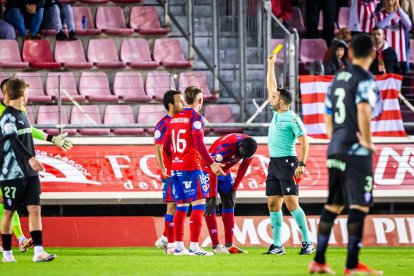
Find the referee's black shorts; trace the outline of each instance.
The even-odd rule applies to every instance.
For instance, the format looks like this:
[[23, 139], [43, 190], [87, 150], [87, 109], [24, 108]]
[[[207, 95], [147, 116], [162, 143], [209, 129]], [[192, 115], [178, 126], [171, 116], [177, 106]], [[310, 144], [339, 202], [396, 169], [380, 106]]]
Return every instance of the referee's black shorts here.
[[298, 185], [295, 183], [294, 178], [295, 169], [297, 168], [298, 164], [298, 160], [296, 156], [287, 156], [289, 157], [271, 158], [268, 169], [268, 173], [266, 181], [266, 196], [273, 196], [294, 195], [298, 196]]
[[372, 194], [373, 188], [373, 179], [372, 156], [356, 156], [332, 155], [328, 157], [327, 164], [329, 172], [329, 194], [327, 204], [332, 205], [344, 205], [348, 206], [352, 205], [373, 206], [373, 198]]
[[40, 199], [41, 187], [40, 180], [39, 176], [31, 176], [29, 177], [21, 178], [10, 180], [5, 180], [0, 182], [1, 187], [2, 191], [4, 204], [4, 209], [12, 211], [18, 210], [20, 206], [25, 205], [23, 206], [36, 205], [40, 205]]

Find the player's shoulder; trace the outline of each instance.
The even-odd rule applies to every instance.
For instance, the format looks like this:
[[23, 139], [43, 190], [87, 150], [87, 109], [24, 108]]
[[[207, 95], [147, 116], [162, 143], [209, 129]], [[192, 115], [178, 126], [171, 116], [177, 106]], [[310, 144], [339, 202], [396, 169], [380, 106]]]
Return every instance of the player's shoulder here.
[[171, 120], [171, 117], [168, 115], [166, 115], [158, 121], [156, 125], [156, 128], [163, 127], [161, 126], [168, 125]]

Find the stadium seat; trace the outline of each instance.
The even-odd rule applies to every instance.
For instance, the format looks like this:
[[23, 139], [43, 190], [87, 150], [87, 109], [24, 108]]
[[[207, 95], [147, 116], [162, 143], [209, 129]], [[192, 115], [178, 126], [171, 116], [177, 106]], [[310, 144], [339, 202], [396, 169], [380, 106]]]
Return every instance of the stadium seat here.
[[[414, 112], [407, 106], [403, 104], [400, 107], [402, 118], [403, 122], [412, 123], [414, 123]], [[407, 134], [410, 135], [414, 135], [414, 126], [404, 126], [404, 128]]]
[[298, 7], [292, 7], [292, 18], [288, 23], [292, 26], [290, 27], [296, 28], [299, 33], [304, 33], [305, 31], [305, 27], [301, 11]]
[[103, 68], [107, 69], [114, 68], [122, 68], [126, 67], [126, 63], [119, 60], [116, 47], [114, 41], [111, 39], [90, 39], [88, 47], [88, 60], [92, 63], [99, 68]]
[[30, 106], [26, 105], [25, 107], [27, 114], [28, 119], [30, 124], [32, 125], [36, 124], [35, 123], [34, 117], [35, 118], [33, 111], [32, 106]]
[[154, 53], [153, 51], [154, 60], [158, 62], [166, 68], [186, 68], [191, 67], [191, 63], [185, 59], [179, 41], [176, 39], [168, 38], [163, 39], [156, 39], [154, 45]]
[[[72, 9], [73, 9], [75, 24], [75, 33], [78, 35], [97, 35], [101, 34], [102, 30], [100, 29], [95, 28], [92, 18], [91, 12], [88, 6], [73, 6]], [[87, 23], [87, 28], [83, 30], [82, 24], [82, 20], [83, 16], [85, 16]]]
[[[46, 124], [54, 125], [58, 125], [59, 123], [58, 106], [56, 105], [48, 105], [46, 106], [39, 106], [38, 112], [37, 115], [37, 124], [40, 125], [48, 125]], [[64, 108], [62, 106], [61, 120], [62, 124], [68, 125], [68, 120], [67, 115]], [[60, 130], [53, 128], [50, 129], [44, 129], [44, 133], [45, 132], [51, 135], [58, 135]], [[76, 134], [76, 129], [64, 129], [63, 131], [68, 133], [68, 135], [72, 136]]]
[[147, 40], [140, 38], [126, 38], [122, 40], [120, 54], [120, 59], [125, 62], [127, 62], [128, 66], [135, 68], [142, 68], [144, 69], [155, 68], [159, 66], [158, 62], [152, 60]]
[[276, 46], [280, 44], [284, 46], [279, 52], [277, 55], [277, 58], [276, 63], [284, 63], [284, 56], [286, 44], [285, 45], [284, 39], [271, 39], [270, 41], [269, 50], [269, 54], [271, 54], [276, 47]]
[[62, 63], [63, 67], [67, 69], [89, 69], [93, 67], [93, 63], [86, 61], [83, 46], [81, 40], [77, 40], [73, 41], [56, 41], [55, 46], [54, 56], [56, 61]]
[[338, 24], [337, 24], [339, 29], [344, 28], [348, 28], [349, 22], [350, 12], [349, 7], [342, 7], [339, 9], [338, 20]]
[[89, 71], [87, 72], [82, 72], [80, 77], [79, 86], [79, 90], [80, 94], [85, 96], [87, 100], [91, 101], [102, 102], [117, 102], [118, 96], [112, 95], [110, 91], [109, 84], [106, 74], [103, 72], [93, 72]]
[[130, 35], [134, 33], [134, 30], [126, 27], [125, 18], [123, 11], [121, 7], [113, 6], [101, 6], [97, 8], [96, 19], [96, 24], [97, 28], [102, 29], [105, 34], [114, 35]]
[[30, 85], [29, 90], [29, 99], [27, 99], [31, 102], [48, 103], [52, 102], [53, 97], [49, 95], [45, 95], [44, 91], [43, 86], [42, 80], [39, 72], [16, 72], [14, 76], [15, 78], [19, 78], [24, 80], [26, 80], [24, 81]]
[[410, 39], [410, 64], [413, 65], [414, 63], [414, 39]]
[[324, 55], [327, 49], [327, 46], [325, 40], [321, 39], [302, 39], [300, 42], [300, 59], [302, 62], [309, 63], [313, 62], [315, 60], [323, 61]]
[[162, 101], [165, 93], [166, 92], [171, 89], [177, 89], [175, 88], [175, 84], [172, 80], [172, 75], [168, 72], [152, 71], [147, 74], [147, 76], [145, 84], [145, 89], [148, 95], [152, 96], [155, 100]]
[[[104, 120], [104, 124], [115, 125], [129, 125], [134, 124], [134, 116], [133, 111], [130, 105], [107, 105], [105, 109]], [[144, 129], [134, 128], [114, 128], [110, 130], [115, 134], [120, 135], [140, 135], [144, 133]]]
[[[99, 112], [98, 106], [94, 105], [82, 105], [81, 107], [85, 112], [85, 113], [80, 109], [76, 106], [73, 107], [71, 113], [70, 123], [76, 125], [94, 125], [90, 120], [90, 119], [98, 125], [102, 125], [101, 116]], [[107, 135], [111, 132], [109, 128], [79, 128], [78, 130], [81, 135], [89, 135], [96, 136]], [[89, 118], [84, 114], [86, 113], [89, 117]]]
[[142, 2], [145, 0], [112, 0], [113, 3], [135, 3], [137, 4]]
[[[211, 105], [206, 105], [204, 114], [207, 121], [211, 123], [235, 123], [235, 119], [233, 117], [231, 106], [227, 104], [221, 105], [209, 104]], [[242, 132], [242, 128], [211, 128], [211, 130], [217, 134], [226, 134], [231, 133]]]
[[72, 4], [76, 2], [78, 0], [60, 0], [59, 2], [63, 4]]
[[199, 72], [191, 71], [189, 72], [183, 72], [180, 74], [179, 81], [179, 90], [183, 92], [184, 92], [187, 87], [190, 86], [194, 86], [199, 87], [202, 91], [204, 100], [213, 100], [217, 98], [215, 96], [211, 94], [208, 84], [207, 78], [204, 72]]
[[29, 62], [24, 62], [21, 60], [19, 48], [16, 40], [0, 40], [0, 68], [19, 69], [29, 68]]
[[110, 1], [108, 0], [78, 0], [82, 3], [93, 4], [102, 4], [107, 3]]
[[47, 40], [25, 40], [23, 46], [23, 59], [25, 62], [29, 62], [31, 67], [35, 69], [50, 69], [48, 70], [57, 69], [61, 69], [61, 64], [54, 61], [49, 41]]
[[[58, 97], [58, 93], [59, 83], [58, 77], [60, 74], [60, 81], [62, 90], [65, 90], [75, 101], [80, 102], [85, 101], [85, 96], [79, 95], [77, 90], [74, 76], [72, 72], [49, 72], [48, 74], [46, 86], [46, 94], [53, 96], [57, 101]], [[62, 101], [66, 102], [70, 101], [68, 96], [66, 96], [62, 91], [61, 95]]]
[[132, 7], [130, 15], [130, 26], [138, 32], [143, 35], [163, 35], [168, 33], [170, 31], [166, 28], [162, 28], [160, 24], [160, 20], [156, 8], [153, 6], [140, 6], [138, 7]]
[[113, 86], [114, 94], [118, 96], [120, 100], [127, 102], [146, 102], [151, 101], [153, 97], [149, 95], [147, 95], [144, 89], [144, 83], [141, 76], [140, 72], [117, 72], [114, 78]]
[[[138, 124], [153, 124], [155, 128], [155, 126], [161, 118], [165, 116], [167, 113], [164, 106], [162, 105], [141, 105], [139, 108], [138, 112], [137, 121]], [[151, 135], [155, 134], [154, 133], [154, 128], [145, 128], [145, 132], [146, 132]]]

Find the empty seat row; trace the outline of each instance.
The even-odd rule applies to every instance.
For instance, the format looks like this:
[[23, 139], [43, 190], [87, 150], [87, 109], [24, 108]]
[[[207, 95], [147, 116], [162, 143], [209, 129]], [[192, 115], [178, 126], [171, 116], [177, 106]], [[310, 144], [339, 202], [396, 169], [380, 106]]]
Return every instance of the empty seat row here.
[[[323, 61], [326, 52], [328, 48], [327, 47], [325, 40], [321, 39], [301, 39], [300, 41], [299, 54], [299, 58], [300, 62], [305, 63], [310, 63], [316, 60]], [[269, 52], [273, 51], [274, 48], [279, 44], [284, 45], [284, 39], [271, 39], [269, 47]], [[279, 51], [277, 62], [282, 64], [284, 61], [284, 47], [280, 53]]]
[[[134, 119], [134, 113], [130, 105], [106, 105], [102, 121], [98, 106], [94, 105], [84, 105], [80, 107], [74, 106], [70, 113], [70, 121], [64, 109], [61, 114], [62, 124], [86, 125], [85, 128], [75, 129], [65, 129], [71, 137], [78, 132], [82, 135], [107, 135], [111, 133], [118, 135], [142, 135], [144, 132], [152, 135], [154, 132], [154, 128], [88, 128], [87, 126], [96, 125], [117, 125], [122, 126], [134, 124], [133, 123], [155, 125], [167, 113], [163, 105], [141, 105], [138, 110], [137, 119]], [[35, 120], [32, 108], [27, 105], [28, 116], [31, 123], [41, 125], [55, 125], [59, 124], [58, 117], [58, 106], [39, 106], [37, 113], [37, 119]], [[205, 118], [212, 123], [234, 123], [235, 121], [232, 115], [231, 105], [207, 105], [205, 109]], [[211, 129], [218, 134], [222, 134], [241, 131], [240, 129], [230, 128]], [[48, 134], [55, 135], [58, 133], [58, 129], [44, 129]]]
[[[112, 95], [107, 75], [103, 72], [94, 72], [89, 71], [81, 73], [79, 81], [79, 94], [76, 83], [75, 78], [72, 72], [49, 72], [47, 76], [46, 86], [46, 90], [43, 89], [43, 83], [39, 72], [19, 72], [15, 73], [14, 77], [23, 79], [30, 85], [29, 92], [29, 102], [50, 103], [57, 100], [59, 91], [59, 76], [61, 90], [67, 93], [62, 92], [62, 101], [70, 101], [68, 95], [76, 101], [81, 102], [87, 101], [92, 102], [147, 102], [153, 100], [161, 101], [165, 92], [171, 89], [176, 89], [175, 84], [170, 73], [168, 72], [153, 71], [148, 73], [145, 83], [140, 72], [130, 72], [122, 71], [115, 74], [113, 82], [113, 93]], [[193, 71], [181, 73], [179, 79], [179, 90], [183, 92], [187, 86], [197, 86], [202, 90], [204, 98], [208, 100], [215, 99], [209, 88], [207, 78], [204, 72], [196, 72]], [[7, 77], [4, 73], [0, 73], [0, 81]]]
[[[142, 35], [164, 35], [168, 33], [170, 29], [161, 27], [160, 20], [156, 8], [153, 6], [136, 6], [131, 8], [129, 24], [127, 27], [123, 10], [121, 7], [111, 6], [102, 6], [97, 8], [95, 24], [94, 23], [91, 11], [88, 6], [72, 6], [74, 16], [75, 26], [75, 33], [78, 35], [98, 35], [102, 33], [109, 35], [131, 35], [136, 32]], [[52, 35], [56, 34], [56, 29], [44, 29], [40, 32], [45, 35]], [[82, 25], [83, 17], [86, 19], [86, 28]]]
[[185, 59], [180, 43], [177, 39], [157, 39], [154, 43], [154, 50], [153, 55], [155, 60], [152, 60], [147, 40], [141, 38], [123, 39], [121, 43], [119, 58], [115, 43], [112, 39], [90, 39], [87, 52], [88, 61], [86, 60], [82, 43], [80, 40], [70, 41], [56, 41], [54, 53], [54, 58], [51, 50], [49, 41], [45, 40], [25, 40], [22, 53], [23, 60], [21, 59], [17, 41], [13, 40], [0, 40], [0, 68], [5, 68], [22, 69], [31, 67], [37, 69], [60, 69], [62, 66], [67, 69], [89, 69], [95, 66], [99, 68], [125, 68], [127, 65], [132, 68], [155, 68], [161, 65], [167, 68], [186, 68], [191, 67], [191, 63]]

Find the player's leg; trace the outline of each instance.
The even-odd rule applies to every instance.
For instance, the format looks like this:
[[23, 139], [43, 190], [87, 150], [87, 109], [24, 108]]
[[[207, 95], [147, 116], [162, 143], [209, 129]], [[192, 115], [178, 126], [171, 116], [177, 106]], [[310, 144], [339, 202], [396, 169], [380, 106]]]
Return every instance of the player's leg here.
[[40, 181], [38, 176], [24, 178], [25, 184], [25, 190], [23, 202], [27, 208], [29, 216], [29, 228], [31, 236], [33, 241], [34, 247], [34, 251], [33, 262], [46, 262], [54, 260], [57, 256], [53, 254], [49, 254], [44, 250], [43, 245], [42, 221], [41, 218], [40, 195], [41, 188]]
[[375, 271], [359, 261], [359, 254], [361, 247], [364, 225], [364, 221], [369, 209], [373, 204], [372, 192], [373, 188], [372, 165], [372, 156], [349, 156], [347, 162], [346, 174], [348, 175], [346, 186], [347, 192], [349, 199], [350, 208], [347, 225], [348, 233], [348, 244], [346, 268], [343, 274], [358, 274], [362, 273], [378, 275], [382, 274], [382, 271]]
[[[215, 209], [210, 213], [212, 214], [207, 214], [205, 215], [205, 219], [212, 245], [213, 252], [216, 254], [220, 254], [225, 252], [227, 253], [225, 249], [221, 246], [219, 242], [218, 235], [217, 213], [216, 209]], [[218, 184], [219, 183], [220, 183], [219, 177], [212, 175], [214, 173], [209, 169], [208, 168], [208, 172], [204, 171], [203, 172], [206, 177], [207, 180], [208, 178], [210, 188], [209, 195], [212, 195], [211, 187], [214, 186], [217, 190]], [[211, 182], [217, 182], [215, 185]], [[216, 193], [213, 194], [216, 195]], [[216, 198], [216, 196], [213, 197]]]
[[173, 219], [174, 221], [174, 215], [176, 211], [176, 206], [177, 208], [176, 202], [168, 202], [167, 205], [167, 212], [165, 216], [165, 225], [167, 228], [167, 232], [168, 246], [167, 251], [171, 253], [172, 252], [173, 252], [175, 247], [174, 244], [175, 241], [174, 236], [174, 224]]
[[24, 235], [21, 227], [20, 218], [17, 212], [18, 211], [15, 211], [12, 220], [12, 229], [15, 236], [18, 240], [19, 246], [19, 248], [22, 253], [26, 253], [29, 247], [30, 248], [33, 244], [32, 240], [30, 237], [29, 239], [24, 236], [26, 235]]

